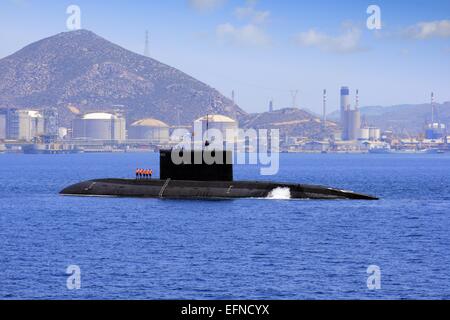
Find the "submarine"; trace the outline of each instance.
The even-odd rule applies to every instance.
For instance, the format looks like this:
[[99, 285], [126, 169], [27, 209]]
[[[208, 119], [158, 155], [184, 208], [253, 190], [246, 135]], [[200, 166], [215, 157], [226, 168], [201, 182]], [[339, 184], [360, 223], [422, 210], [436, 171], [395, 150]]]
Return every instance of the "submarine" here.
[[[167, 199], [218, 200], [253, 198], [259, 199], [264, 198], [271, 198], [275, 194], [283, 194], [283, 199], [352, 200], [379, 200], [373, 196], [322, 186], [299, 184], [256, 181], [234, 181], [233, 176], [232, 152], [221, 150], [182, 150], [181, 153], [190, 152], [190, 159], [203, 159], [200, 164], [195, 164], [190, 161], [183, 161], [178, 164], [174, 163], [171, 156], [172, 150], [160, 150], [160, 179], [116, 179], [112, 178], [91, 180], [71, 185], [60, 192], [61, 195], [76, 196], [97, 196], [130, 197]], [[217, 151], [224, 160], [222, 164], [216, 162], [209, 164], [205, 162], [205, 153], [209, 153], [210, 159], [217, 156]]]

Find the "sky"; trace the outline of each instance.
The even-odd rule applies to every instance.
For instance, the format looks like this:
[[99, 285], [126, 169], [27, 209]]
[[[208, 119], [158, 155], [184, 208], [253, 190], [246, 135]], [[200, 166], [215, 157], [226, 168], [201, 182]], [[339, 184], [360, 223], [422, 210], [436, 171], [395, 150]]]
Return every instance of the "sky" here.
[[[77, 5], [81, 12], [81, 28], [89, 30], [133, 52], [144, 54], [145, 30], [150, 32], [150, 57], [177, 68], [215, 88], [228, 97], [235, 91], [236, 103], [247, 112], [260, 112], [268, 110], [269, 101], [273, 98], [276, 109], [293, 106], [292, 92], [298, 91], [295, 106], [320, 113], [322, 109], [322, 91], [328, 89], [328, 110], [337, 110], [339, 105], [339, 87], [349, 86], [353, 94], [359, 88], [361, 106], [368, 106], [424, 103], [429, 101], [431, 91], [435, 92], [437, 102], [450, 101], [450, 0], [433, 1], [411, 0], [347, 0], [284, 1], [254, 0], [176, 0], [156, 1], [134, 0], [0, 0], [0, 58], [6, 57], [33, 42], [68, 30], [67, 23], [69, 16], [66, 9], [71, 5]], [[373, 10], [368, 11], [369, 5], [376, 5], [380, 14], [374, 17]]]

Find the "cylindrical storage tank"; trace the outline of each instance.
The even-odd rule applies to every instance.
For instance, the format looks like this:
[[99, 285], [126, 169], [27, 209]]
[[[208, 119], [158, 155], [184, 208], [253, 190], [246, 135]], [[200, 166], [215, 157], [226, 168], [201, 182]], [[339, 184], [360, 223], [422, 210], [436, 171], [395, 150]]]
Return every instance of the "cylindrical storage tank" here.
[[73, 139], [99, 140], [116, 140], [118, 141], [125, 140], [125, 119], [109, 113], [92, 113], [81, 116], [73, 121]]
[[169, 126], [165, 123], [159, 120], [148, 118], [134, 122], [129, 128], [128, 135], [128, 140], [138, 140], [157, 144], [161, 144], [168, 143], [169, 139]]
[[369, 128], [362, 128], [361, 130], [360, 128], [359, 136], [359, 140], [369, 140], [370, 138], [370, 132]]
[[380, 140], [381, 136], [381, 130], [378, 128], [369, 128], [369, 136], [370, 140], [371, 140], [375, 141]]
[[377, 128], [375, 131], [375, 138], [376, 140], [380, 140], [381, 138], [381, 129]]
[[208, 115], [197, 119], [194, 123], [194, 131], [197, 124], [201, 124], [203, 134], [209, 129], [214, 129], [219, 130], [222, 134], [224, 142], [228, 140], [233, 140], [236, 136], [238, 132], [238, 122], [226, 116], [220, 115]]

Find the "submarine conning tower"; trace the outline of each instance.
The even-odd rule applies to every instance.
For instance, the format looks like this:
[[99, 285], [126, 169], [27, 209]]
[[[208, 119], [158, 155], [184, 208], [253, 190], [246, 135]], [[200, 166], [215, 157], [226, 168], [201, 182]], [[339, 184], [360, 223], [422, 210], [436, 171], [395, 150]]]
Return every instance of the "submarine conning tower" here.
[[[168, 180], [206, 181], [233, 181], [233, 155], [232, 151], [224, 150], [210, 150], [206, 149], [200, 150], [167, 149], [163, 150], [160, 150], [160, 180]], [[178, 159], [182, 159], [181, 163], [174, 163], [172, 157], [172, 153], [175, 153]], [[206, 159], [213, 159], [216, 160], [212, 163], [207, 162]]]

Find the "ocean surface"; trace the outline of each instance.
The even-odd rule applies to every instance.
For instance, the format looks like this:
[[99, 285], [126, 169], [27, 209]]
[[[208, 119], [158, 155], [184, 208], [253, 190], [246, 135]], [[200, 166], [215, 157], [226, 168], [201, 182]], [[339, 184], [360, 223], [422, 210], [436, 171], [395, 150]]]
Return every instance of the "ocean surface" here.
[[[158, 157], [155, 153], [136, 154], [22, 155], [0, 154], [0, 299], [435, 299], [450, 299], [450, 155], [318, 155], [282, 154], [279, 175], [271, 177], [261, 177], [257, 166], [236, 166], [235, 179], [260, 179], [325, 185], [379, 196], [382, 200], [373, 202], [257, 199], [225, 201], [183, 201], [143, 199], [64, 197], [57, 194], [65, 186], [87, 179], [111, 177], [133, 177], [135, 167], [153, 168], [158, 176]], [[66, 285], [68, 276], [65, 271], [69, 265], [78, 265], [81, 271], [81, 290], [69, 290]], [[381, 290], [369, 290], [367, 286], [367, 267], [375, 264], [381, 269]]]

